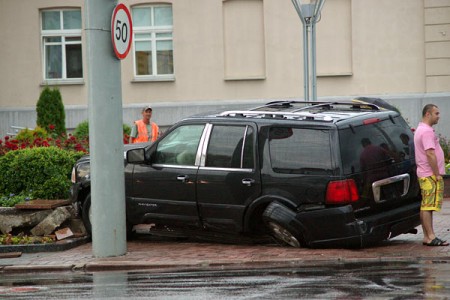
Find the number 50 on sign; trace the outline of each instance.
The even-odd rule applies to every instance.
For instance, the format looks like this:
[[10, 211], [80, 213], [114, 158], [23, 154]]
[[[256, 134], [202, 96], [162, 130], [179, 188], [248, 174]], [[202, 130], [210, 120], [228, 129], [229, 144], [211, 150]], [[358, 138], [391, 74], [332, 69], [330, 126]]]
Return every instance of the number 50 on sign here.
[[114, 51], [118, 59], [124, 59], [127, 55], [131, 47], [132, 37], [132, 22], [131, 15], [128, 9], [124, 4], [120, 3], [115, 8], [112, 15], [111, 28], [111, 35]]

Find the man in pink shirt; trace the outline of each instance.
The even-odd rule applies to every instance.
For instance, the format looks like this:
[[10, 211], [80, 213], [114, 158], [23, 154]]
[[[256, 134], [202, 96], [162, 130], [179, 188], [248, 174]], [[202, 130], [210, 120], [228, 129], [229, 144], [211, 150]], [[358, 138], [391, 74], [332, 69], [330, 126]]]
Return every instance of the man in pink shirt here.
[[444, 188], [444, 182], [442, 176], [445, 172], [445, 165], [444, 154], [437, 137], [432, 126], [438, 123], [439, 119], [439, 110], [437, 106], [433, 104], [428, 104], [424, 106], [422, 113], [422, 119], [417, 128], [414, 135], [415, 157], [417, 168], [417, 173], [422, 195], [422, 202], [420, 212], [421, 222], [424, 236], [423, 240], [423, 244], [429, 246], [449, 246], [448, 242], [442, 240], [435, 236], [433, 225], [433, 211], [441, 211]]

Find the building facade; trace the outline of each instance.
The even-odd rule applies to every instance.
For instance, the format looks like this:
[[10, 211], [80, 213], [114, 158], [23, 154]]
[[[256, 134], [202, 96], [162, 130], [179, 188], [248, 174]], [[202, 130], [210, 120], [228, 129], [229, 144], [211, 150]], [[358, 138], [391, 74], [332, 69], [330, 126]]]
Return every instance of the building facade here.
[[[140, 107], [150, 103], [154, 108], [154, 120], [164, 128], [182, 117], [205, 110], [247, 106], [278, 99], [304, 100], [302, 24], [291, 0], [126, 0], [123, 2], [132, 13], [134, 35], [130, 54], [121, 63], [123, 118], [126, 124], [140, 117]], [[414, 127], [418, 121], [422, 106], [432, 101], [441, 107], [443, 120], [450, 122], [450, 69], [450, 0], [326, 0], [317, 27], [317, 92], [319, 100], [334, 99], [349, 99], [355, 96], [374, 96], [384, 98], [399, 108]], [[65, 107], [67, 128], [73, 128], [80, 122], [87, 119], [88, 102], [86, 42], [84, 0], [14, 0], [0, 0], [0, 24], [2, 28], [14, 28], [0, 31], [0, 136], [14, 132], [14, 126], [35, 128], [36, 115], [35, 108], [41, 90], [46, 86], [60, 88]], [[438, 131], [450, 137], [450, 127], [439, 124]]]

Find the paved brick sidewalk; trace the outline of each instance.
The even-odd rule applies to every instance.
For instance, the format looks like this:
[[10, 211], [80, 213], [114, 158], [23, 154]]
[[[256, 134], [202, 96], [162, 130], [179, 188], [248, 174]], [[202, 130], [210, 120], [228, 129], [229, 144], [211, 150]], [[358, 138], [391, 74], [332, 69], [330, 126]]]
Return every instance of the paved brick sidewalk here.
[[[57, 252], [23, 253], [20, 257], [0, 259], [0, 272], [57, 271], [79, 270], [84, 271], [117, 270], [177, 270], [190, 268], [201, 269], [214, 267], [227, 268], [238, 268], [264, 266], [269, 264], [288, 265], [311, 263], [318, 263], [326, 261], [340, 262], [406, 260], [450, 260], [450, 247], [430, 247], [422, 245], [422, 232], [419, 226], [417, 235], [408, 234], [400, 236], [374, 247], [359, 249], [298, 249], [270, 244], [259, 244], [255, 245], [243, 244], [238, 245], [196, 242], [181, 242], [142, 240], [136, 240], [128, 242], [126, 255], [116, 257], [98, 258], [93, 257], [91, 243], [85, 244], [69, 250]], [[450, 242], [450, 199], [446, 199], [441, 212], [434, 214], [434, 225], [437, 236]]]

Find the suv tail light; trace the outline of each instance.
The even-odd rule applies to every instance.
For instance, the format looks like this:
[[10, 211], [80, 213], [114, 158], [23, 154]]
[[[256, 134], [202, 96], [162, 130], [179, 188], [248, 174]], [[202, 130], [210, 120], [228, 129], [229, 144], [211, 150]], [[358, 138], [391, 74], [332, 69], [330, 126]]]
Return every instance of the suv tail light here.
[[363, 121], [364, 126], [365, 125], [367, 125], [377, 123], [381, 121], [379, 118], [370, 118]]
[[326, 204], [346, 204], [358, 201], [359, 197], [358, 192], [355, 181], [352, 179], [345, 179], [347, 180], [333, 181], [329, 182], [326, 193]]

